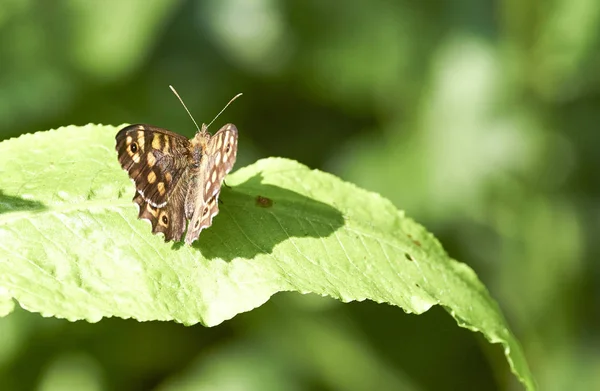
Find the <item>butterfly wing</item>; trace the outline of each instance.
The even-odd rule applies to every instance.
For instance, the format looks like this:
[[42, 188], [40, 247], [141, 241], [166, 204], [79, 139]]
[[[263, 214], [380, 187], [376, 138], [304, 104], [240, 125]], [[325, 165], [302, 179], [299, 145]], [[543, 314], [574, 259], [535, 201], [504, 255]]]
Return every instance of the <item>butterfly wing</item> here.
[[166, 205], [172, 193], [188, 166], [188, 158], [190, 154], [190, 141], [185, 137], [161, 128], [148, 125], [137, 124], [128, 126], [119, 131], [116, 137], [116, 147], [119, 161], [123, 169], [127, 171], [130, 177], [134, 181], [137, 192], [148, 204], [155, 208], [161, 208]]
[[189, 174], [188, 161], [190, 150], [190, 141], [182, 136], [164, 129], [146, 125], [135, 124], [124, 128], [116, 135], [116, 148], [120, 164], [134, 182], [136, 189], [136, 194], [133, 200], [139, 207], [138, 218], [150, 221], [154, 235], [159, 232], [164, 234], [165, 241], [180, 241], [186, 226], [186, 219], [184, 213], [184, 205]]
[[165, 242], [173, 240], [180, 241], [186, 227], [186, 219], [184, 213], [185, 187], [181, 184], [186, 180], [182, 179], [176, 186], [166, 206], [161, 208], [157, 208], [153, 206], [137, 191], [133, 200], [139, 207], [138, 218], [150, 221], [152, 228], [152, 233], [156, 234], [160, 232], [164, 235]]
[[191, 180], [194, 185], [190, 187], [186, 200], [186, 213], [190, 219], [185, 241], [189, 245], [197, 239], [202, 229], [209, 227], [212, 223], [212, 219], [218, 214], [218, 198], [224, 178], [232, 169], [236, 159], [238, 136], [237, 128], [231, 123], [224, 126], [209, 139], [201, 159], [199, 169]]

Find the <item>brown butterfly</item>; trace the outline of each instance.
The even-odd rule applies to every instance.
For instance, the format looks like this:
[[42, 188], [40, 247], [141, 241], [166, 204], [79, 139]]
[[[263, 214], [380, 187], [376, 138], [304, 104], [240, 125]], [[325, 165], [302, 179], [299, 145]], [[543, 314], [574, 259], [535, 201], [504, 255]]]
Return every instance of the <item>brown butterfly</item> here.
[[211, 226], [212, 220], [218, 213], [218, 200], [223, 179], [232, 169], [236, 159], [238, 136], [237, 128], [232, 124], [225, 125], [211, 137], [207, 130], [207, 126], [203, 124], [194, 137], [190, 139], [162, 128], [141, 124], [134, 124], [121, 129], [116, 136], [116, 149], [118, 153], [118, 159], [123, 169], [127, 171], [136, 188], [136, 193], [133, 200], [139, 207], [138, 218], [150, 220], [152, 227], [152, 233], [164, 233], [165, 241], [180, 241], [189, 221], [184, 242], [189, 245], [196, 240], [203, 229]]

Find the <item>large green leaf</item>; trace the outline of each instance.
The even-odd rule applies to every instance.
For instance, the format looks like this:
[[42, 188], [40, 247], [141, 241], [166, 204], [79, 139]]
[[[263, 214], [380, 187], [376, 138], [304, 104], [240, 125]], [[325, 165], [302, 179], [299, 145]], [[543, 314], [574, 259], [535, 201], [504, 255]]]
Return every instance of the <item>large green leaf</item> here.
[[379, 195], [360, 189], [333, 176], [285, 159], [275, 158], [261, 160], [230, 175], [221, 196], [221, 211], [211, 228], [204, 231], [193, 247], [163, 242], [162, 237], [152, 235], [148, 222], [137, 220], [136, 206], [132, 202], [133, 186], [117, 162], [114, 141], [117, 127], [91, 125], [84, 127], [70, 127], [28, 135], [0, 143], [0, 314], [10, 312], [13, 297], [23, 308], [49, 316], [95, 322], [108, 315], [141, 320], [173, 320], [186, 324], [200, 323], [211, 326], [261, 305], [278, 291], [296, 291], [330, 296], [346, 302], [365, 299], [393, 304], [410, 313], [422, 313], [435, 304], [442, 305], [462, 327], [481, 332], [491, 343], [501, 343], [513, 371], [530, 390], [535, 387], [520, 346], [511, 333], [497, 305], [469, 267], [450, 259], [434, 237]]

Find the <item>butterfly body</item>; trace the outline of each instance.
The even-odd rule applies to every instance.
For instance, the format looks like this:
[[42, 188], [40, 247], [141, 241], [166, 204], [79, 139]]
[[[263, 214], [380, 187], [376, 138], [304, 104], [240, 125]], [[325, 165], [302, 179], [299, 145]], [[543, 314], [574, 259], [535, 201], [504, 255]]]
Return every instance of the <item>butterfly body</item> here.
[[166, 241], [180, 241], [186, 228], [185, 243], [191, 245], [198, 237], [202, 229], [209, 227], [218, 212], [218, 199], [223, 179], [232, 168], [236, 160], [238, 134], [235, 125], [227, 124], [212, 136], [208, 133], [206, 125], [190, 140], [176, 133], [150, 125], [136, 124], [121, 129], [116, 136], [116, 148], [120, 164], [134, 182], [137, 191], [133, 200], [139, 207], [138, 218], [151, 221], [153, 233], [163, 232]]

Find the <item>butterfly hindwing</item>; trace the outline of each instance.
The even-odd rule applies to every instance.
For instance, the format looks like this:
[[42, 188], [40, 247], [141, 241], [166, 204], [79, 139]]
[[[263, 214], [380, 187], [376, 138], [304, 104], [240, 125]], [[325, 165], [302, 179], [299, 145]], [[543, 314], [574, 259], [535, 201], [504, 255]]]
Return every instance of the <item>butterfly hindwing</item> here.
[[190, 142], [185, 137], [161, 128], [145, 125], [137, 124], [124, 127], [116, 136], [116, 148], [120, 164], [134, 182], [138, 193], [153, 207], [160, 208], [165, 206], [173, 190], [189, 165], [188, 158], [190, 151]]
[[154, 207], [145, 200], [139, 192], [137, 192], [133, 200], [139, 207], [138, 218], [150, 221], [152, 228], [152, 233], [163, 232], [165, 242], [173, 240], [180, 241], [186, 227], [186, 220], [183, 211], [183, 200], [180, 194], [174, 194], [168, 205], [162, 208], [158, 208]]

